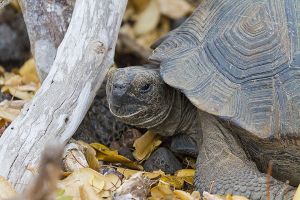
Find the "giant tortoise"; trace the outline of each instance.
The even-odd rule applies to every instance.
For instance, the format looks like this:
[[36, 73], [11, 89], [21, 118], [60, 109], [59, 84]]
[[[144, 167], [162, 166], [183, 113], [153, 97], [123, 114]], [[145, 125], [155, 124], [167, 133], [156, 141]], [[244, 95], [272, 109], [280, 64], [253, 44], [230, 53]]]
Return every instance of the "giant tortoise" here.
[[[300, 1], [294, 0], [203, 0], [197, 9], [187, 21], [155, 44], [155, 50], [149, 59], [159, 65], [161, 69], [136, 67], [112, 70], [107, 86], [108, 99], [111, 112], [122, 121], [136, 126], [148, 128], [165, 136], [174, 135], [179, 133], [192, 134], [197, 130], [199, 151], [195, 184], [198, 190], [221, 194], [231, 193], [245, 196], [251, 199], [267, 199], [269, 195], [273, 199], [291, 199], [300, 180]], [[268, 169], [272, 169], [271, 177], [267, 174]]]

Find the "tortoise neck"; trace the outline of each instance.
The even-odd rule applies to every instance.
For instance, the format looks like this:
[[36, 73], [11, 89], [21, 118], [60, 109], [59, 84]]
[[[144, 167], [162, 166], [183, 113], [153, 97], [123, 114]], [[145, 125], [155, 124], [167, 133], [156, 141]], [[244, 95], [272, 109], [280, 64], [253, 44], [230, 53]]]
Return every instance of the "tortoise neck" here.
[[197, 116], [197, 110], [195, 106], [185, 97], [185, 95], [178, 91], [176, 91], [174, 102], [173, 101], [172, 107], [168, 115], [164, 121], [156, 126], [151, 128], [151, 130], [158, 133], [163, 136], [170, 136], [174, 135], [178, 133], [185, 133], [190, 132], [191, 129], [193, 125], [196, 120]]

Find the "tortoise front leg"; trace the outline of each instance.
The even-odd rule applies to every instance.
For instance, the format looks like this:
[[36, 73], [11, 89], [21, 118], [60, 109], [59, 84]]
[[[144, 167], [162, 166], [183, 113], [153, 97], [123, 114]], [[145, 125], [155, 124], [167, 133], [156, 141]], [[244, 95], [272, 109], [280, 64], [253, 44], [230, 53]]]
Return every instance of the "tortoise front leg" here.
[[[200, 148], [197, 164], [197, 172], [195, 180], [195, 186], [200, 192], [207, 191], [213, 194], [231, 194], [244, 196], [254, 200], [259, 199], [267, 199], [267, 193], [269, 192], [271, 200], [291, 199], [295, 191], [295, 188], [288, 185], [271, 177], [268, 184], [267, 183], [267, 175], [259, 172], [255, 164], [248, 159], [244, 151], [241, 147], [237, 139], [212, 116], [204, 113], [200, 113], [201, 126], [203, 133], [203, 142]], [[267, 191], [267, 184], [269, 187], [269, 191]]]

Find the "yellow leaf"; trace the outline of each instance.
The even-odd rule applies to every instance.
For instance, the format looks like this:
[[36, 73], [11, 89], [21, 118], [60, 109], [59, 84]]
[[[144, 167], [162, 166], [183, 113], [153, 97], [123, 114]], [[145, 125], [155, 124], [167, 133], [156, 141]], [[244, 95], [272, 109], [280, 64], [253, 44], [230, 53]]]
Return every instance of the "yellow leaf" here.
[[15, 100], [11, 101], [5, 100], [1, 102], [0, 105], [0, 106], [5, 108], [6, 107], [15, 109], [20, 110], [24, 107], [25, 103], [29, 102], [26, 100]]
[[147, 7], [139, 16], [137, 21], [134, 25], [134, 30], [137, 35], [141, 35], [149, 32], [155, 29], [158, 24], [160, 20], [160, 16], [159, 7], [157, 0], [151, 0]]
[[[124, 168], [116, 167], [118, 168], [116, 168], [118, 172], [122, 173], [126, 179], [128, 179], [133, 175], [142, 171], [128, 169]], [[151, 179], [155, 179], [163, 175], [165, 175], [163, 171], [155, 171], [153, 172], [143, 172], [143, 175], [148, 178]]]
[[9, 72], [4, 72], [4, 83], [6, 83], [6, 81], [7, 81], [13, 77], [17, 75], [16, 74]]
[[134, 150], [133, 155], [137, 160], [141, 161], [147, 159], [154, 150], [161, 144], [161, 140], [159, 140], [159, 135], [156, 134], [156, 133], [149, 131], [147, 131], [144, 135], [139, 138], [134, 142], [133, 147], [135, 147], [135, 152]]
[[23, 82], [26, 83], [34, 82], [35, 83], [39, 83], [39, 78], [36, 70], [35, 63], [34, 59], [32, 58], [30, 59], [24, 63], [24, 65], [20, 68], [19, 72], [22, 77]]
[[227, 194], [226, 199], [226, 200], [230, 200], [228, 199], [235, 200], [250, 200], [247, 198], [242, 196], [234, 195], [233, 195], [230, 197], [229, 198]]
[[100, 167], [100, 165], [97, 158], [96, 157], [96, 152], [94, 148], [93, 148], [88, 144], [82, 141], [78, 141], [76, 142], [84, 148], [84, 150], [85, 156], [88, 163], [89, 167], [95, 170], [95, 171], [99, 171]]
[[94, 189], [96, 189], [98, 194], [100, 192], [104, 189], [105, 183], [105, 182], [97, 176], [95, 177], [94, 178], [90, 180], [90, 185], [94, 187]]
[[12, 186], [7, 180], [0, 176], [0, 199], [9, 199], [15, 197], [17, 193], [16, 192], [14, 188]]
[[299, 185], [293, 198], [293, 200], [300, 200], [300, 185]]
[[79, 191], [81, 200], [98, 200], [102, 199], [98, 197], [96, 193], [91, 186], [86, 183], [87, 184], [83, 184], [85, 185], [79, 187]]
[[22, 80], [21, 76], [17, 75], [13, 75], [13, 76], [6, 77], [8, 78], [6, 79], [4, 85], [9, 86], [18, 86], [22, 84]]
[[175, 172], [175, 176], [182, 177], [192, 176], [193, 178], [195, 175], [195, 171], [197, 170], [193, 169], [182, 169], [180, 170], [179, 170]]
[[175, 190], [174, 193], [175, 197], [176, 197], [181, 200], [194, 200], [192, 196], [190, 196], [192, 195], [184, 191], [180, 190]]
[[108, 180], [105, 185], [104, 190], [114, 191], [121, 186], [122, 182], [122, 181], [117, 175], [113, 174], [110, 174], [106, 175], [106, 177]]
[[162, 181], [169, 184], [177, 189], [181, 189], [182, 188], [184, 183], [184, 179], [180, 177], [172, 176], [163, 176], [159, 179]]
[[20, 99], [25, 100], [29, 100], [33, 98], [34, 94], [30, 92], [27, 92], [21, 91], [13, 87], [8, 87], [8, 90], [11, 95]]
[[120, 163], [130, 168], [134, 169], [143, 170], [143, 167], [140, 165], [121, 155], [119, 155], [117, 151], [113, 151], [109, 149], [109, 148], [102, 144], [96, 143], [92, 143], [91, 146], [95, 149], [97, 150], [96, 158], [99, 160], [112, 163]]
[[13, 121], [19, 114], [20, 112], [20, 110], [6, 107], [0, 107], [0, 118], [2, 118], [9, 122]]
[[110, 191], [106, 191], [104, 190], [99, 193], [99, 197], [107, 199], [106, 198], [112, 197], [111, 196], [111, 192]]
[[95, 149], [99, 151], [107, 150], [111, 150], [109, 148], [102, 144], [98, 143], [91, 143], [90, 146], [91, 146]]
[[155, 199], [173, 199], [173, 192], [168, 184], [167, 184], [160, 182], [159, 183], [159, 184], [151, 189], [151, 196]]
[[[109, 191], [114, 191], [117, 186], [118, 188], [121, 184], [121, 181], [118, 176], [114, 174], [102, 175], [99, 173], [89, 168], [82, 168], [76, 171], [75, 171], [65, 179], [58, 182], [57, 187], [65, 191], [64, 195], [71, 196], [73, 197], [73, 200], [81, 200], [81, 198], [80, 187], [86, 184], [88, 184], [95, 192], [99, 192], [100, 191], [99, 195], [104, 191], [102, 190]], [[104, 181], [104, 187], [103, 185], [102, 181], [103, 183]]]
[[193, 7], [185, 1], [183, 0], [158, 0], [160, 10], [162, 14], [167, 16], [168, 17], [174, 19], [178, 19], [183, 17], [189, 14], [193, 11]]
[[0, 78], [0, 85], [4, 85], [5, 81], [5, 79], [2, 75]]
[[201, 196], [199, 191], [193, 191], [191, 195], [193, 199], [194, 200], [201, 200]]
[[137, 38], [136, 40], [138, 44], [139, 44], [145, 48], [149, 48], [157, 39], [162, 37], [167, 34], [170, 30], [170, 22], [168, 19], [164, 18], [163, 17], [160, 21], [160, 22], [159, 26], [155, 29], [151, 31], [146, 34], [144, 34], [138, 37]]
[[219, 195], [214, 195], [207, 192], [203, 192], [203, 195], [206, 200], [248, 200], [248, 198], [242, 196], [232, 195], [221, 196]]
[[193, 184], [195, 173], [195, 169], [183, 169], [181, 170], [177, 170], [179, 171], [175, 172], [175, 176], [180, 177], [186, 182], [190, 184], [190, 185], [194, 185]]
[[21, 91], [34, 92], [38, 90], [38, 86], [37, 85], [33, 83], [28, 83], [30, 84], [22, 85], [18, 86], [17, 89]]
[[18, 0], [12, 0], [10, 3], [12, 6], [13, 7], [19, 12], [21, 12], [21, 10], [20, 6], [18, 2]]
[[132, 3], [135, 9], [139, 12], [145, 9], [148, 5], [150, 1], [151, 0], [131, 0], [130, 3]]

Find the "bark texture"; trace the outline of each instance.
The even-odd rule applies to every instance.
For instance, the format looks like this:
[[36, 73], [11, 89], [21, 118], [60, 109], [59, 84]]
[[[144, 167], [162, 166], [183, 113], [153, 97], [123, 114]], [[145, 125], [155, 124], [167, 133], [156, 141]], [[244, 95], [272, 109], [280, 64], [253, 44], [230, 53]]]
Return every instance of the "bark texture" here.
[[56, 55], [58, 47], [63, 39], [69, 24], [72, 14], [75, 2], [75, 0], [45, 0], [41, 1], [33, 0], [19, 0], [19, 4], [20, 4], [26, 25], [31, 44], [31, 50], [36, 62], [37, 69], [41, 80], [42, 81], [47, 77]]
[[42, 86], [30, 104], [23, 109], [20, 115], [6, 130], [0, 139], [0, 175], [6, 177], [20, 192], [32, 177], [32, 173], [28, 168], [36, 166], [40, 159], [41, 153], [47, 143], [56, 141], [60, 143], [65, 143], [75, 132], [86, 113], [109, 68], [113, 62], [115, 46], [119, 29], [127, 2], [127, 0], [77, 0], [75, 6], [72, 18], [68, 29], [63, 40], [58, 48], [56, 57], [49, 73]]

